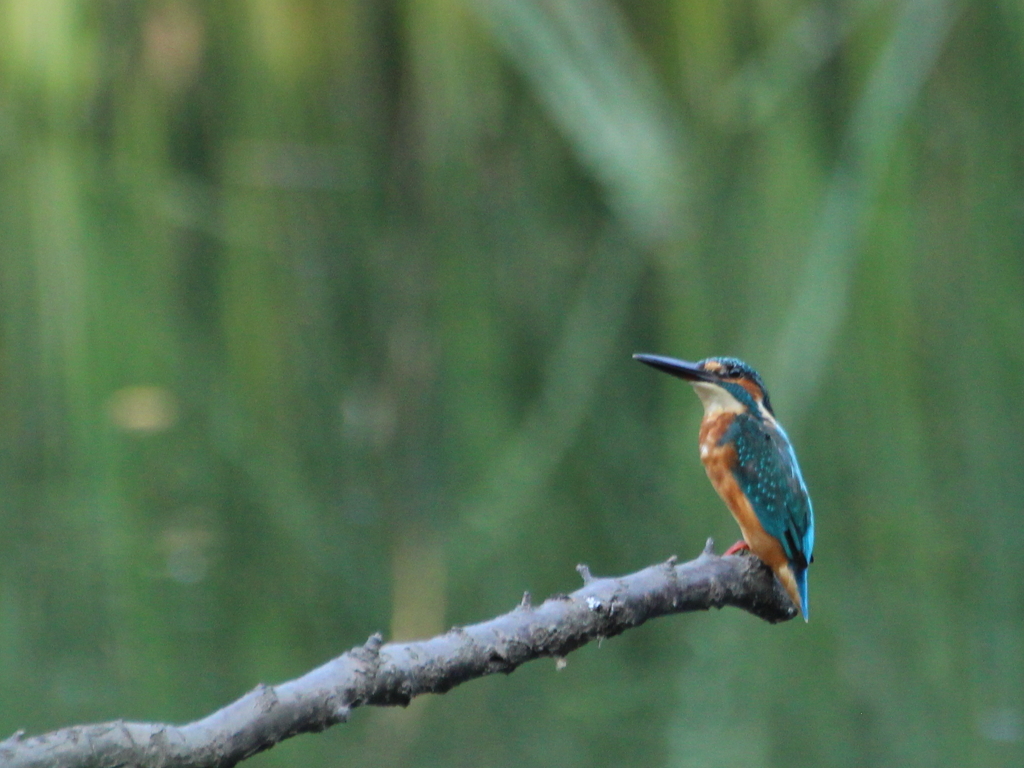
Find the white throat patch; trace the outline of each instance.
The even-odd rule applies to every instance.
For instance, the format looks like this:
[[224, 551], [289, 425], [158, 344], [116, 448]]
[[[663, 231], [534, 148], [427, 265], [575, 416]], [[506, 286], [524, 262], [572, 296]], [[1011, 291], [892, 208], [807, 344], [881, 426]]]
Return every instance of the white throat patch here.
[[746, 409], [737, 399], [724, 388], [718, 385], [706, 382], [690, 382], [703, 404], [706, 416], [716, 415], [720, 413], [743, 413]]

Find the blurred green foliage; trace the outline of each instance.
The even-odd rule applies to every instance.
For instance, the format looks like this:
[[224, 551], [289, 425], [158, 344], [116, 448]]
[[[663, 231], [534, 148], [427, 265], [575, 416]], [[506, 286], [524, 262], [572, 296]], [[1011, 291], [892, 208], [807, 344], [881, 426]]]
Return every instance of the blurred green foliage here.
[[561, 673], [542, 663], [392, 712], [358, 711], [349, 725], [287, 742], [252, 765], [499, 766], [1019, 766], [1024, 758], [1024, 447], [1024, 10], [1016, 3], [852, 0], [846, 3], [564, 0], [253, 0], [249, 2], [0, 0], [0, 735], [113, 718], [188, 721], [255, 686], [296, 676], [380, 629], [393, 638], [424, 636], [511, 609], [525, 589], [538, 596], [575, 588], [577, 561], [602, 574], [631, 571], [671, 555], [696, 556], [708, 534], [730, 544], [737, 530], [705, 479], [695, 451], [700, 405], [687, 387], [630, 361], [639, 349], [690, 358], [735, 353], [760, 369], [799, 452], [819, 518], [811, 620], [772, 628], [736, 611], [667, 619], [574, 655]]

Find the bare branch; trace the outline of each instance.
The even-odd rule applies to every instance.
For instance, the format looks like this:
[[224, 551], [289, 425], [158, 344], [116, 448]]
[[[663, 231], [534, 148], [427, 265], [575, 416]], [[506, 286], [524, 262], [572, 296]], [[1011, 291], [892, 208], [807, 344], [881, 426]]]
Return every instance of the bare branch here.
[[513, 611], [473, 626], [455, 627], [443, 635], [427, 640], [384, 644], [380, 635], [294, 680], [274, 686], [259, 685], [243, 697], [201, 720], [183, 726], [118, 721], [70, 727], [32, 738], [18, 732], [0, 744], [0, 764], [6, 768], [107, 768], [118, 765], [151, 768], [227, 768], [296, 734], [319, 731], [346, 721], [352, 709], [361, 706], [403, 706], [419, 694], [444, 692], [468, 680], [499, 672], [510, 673], [523, 663], [546, 656], [564, 664], [564, 656], [592, 640], [614, 636], [658, 616], [732, 605], [772, 623], [792, 619], [797, 611], [768, 568], [753, 556], [716, 556], [709, 541], [701, 555], [691, 562], [676, 564], [675, 558], [624, 577], [596, 578], [584, 565], [579, 568], [585, 586], [569, 595], [556, 595], [535, 607], [527, 594]]

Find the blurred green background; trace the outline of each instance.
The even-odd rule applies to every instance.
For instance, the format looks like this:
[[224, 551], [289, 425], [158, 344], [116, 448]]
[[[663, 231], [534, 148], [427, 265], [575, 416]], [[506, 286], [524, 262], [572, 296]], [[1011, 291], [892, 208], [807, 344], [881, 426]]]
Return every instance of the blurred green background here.
[[117, 718], [184, 722], [204, 715], [256, 685], [292, 678], [381, 630], [390, 640], [422, 637], [509, 610], [527, 589], [537, 597], [578, 587], [577, 561], [602, 574], [626, 573], [673, 555], [696, 557], [709, 534], [727, 547], [738, 531], [702, 473], [695, 440], [701, 405], [688, 387], [629, 360], [636, 350], [686, 357], [737, 354], [760, 370], [799, 453], [817, 512], [818, 546], [810, 578], [812, 621], [772, 627], [736, 610], [667, 618], [571, 656], [564, 671], [545, 661], [392, 711], [358, 710], [348, 725], [288, 741], [247, 766], [1020, 766], [1024, 761], [1024, 409], [1024, 7], [1019, 2], [708, 0], [252, 0], [248, 2], [0, 0], [0, 735]]

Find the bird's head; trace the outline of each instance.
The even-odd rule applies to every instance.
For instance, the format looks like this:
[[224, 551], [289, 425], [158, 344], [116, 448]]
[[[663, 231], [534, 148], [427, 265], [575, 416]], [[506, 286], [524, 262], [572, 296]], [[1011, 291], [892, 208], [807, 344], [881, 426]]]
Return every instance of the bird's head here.
[[689, 382], [694, 388], [703, 403], [706, 415], [712, 415], [716, 412], [749, 413], [759, 416], [774, 417], [768, 394], [760, 375], [751, 367], [739, 359], [728, 357], [710, 357], [694, 363], [646, 353], [637, 353], [633, 357], [637, 360]]

